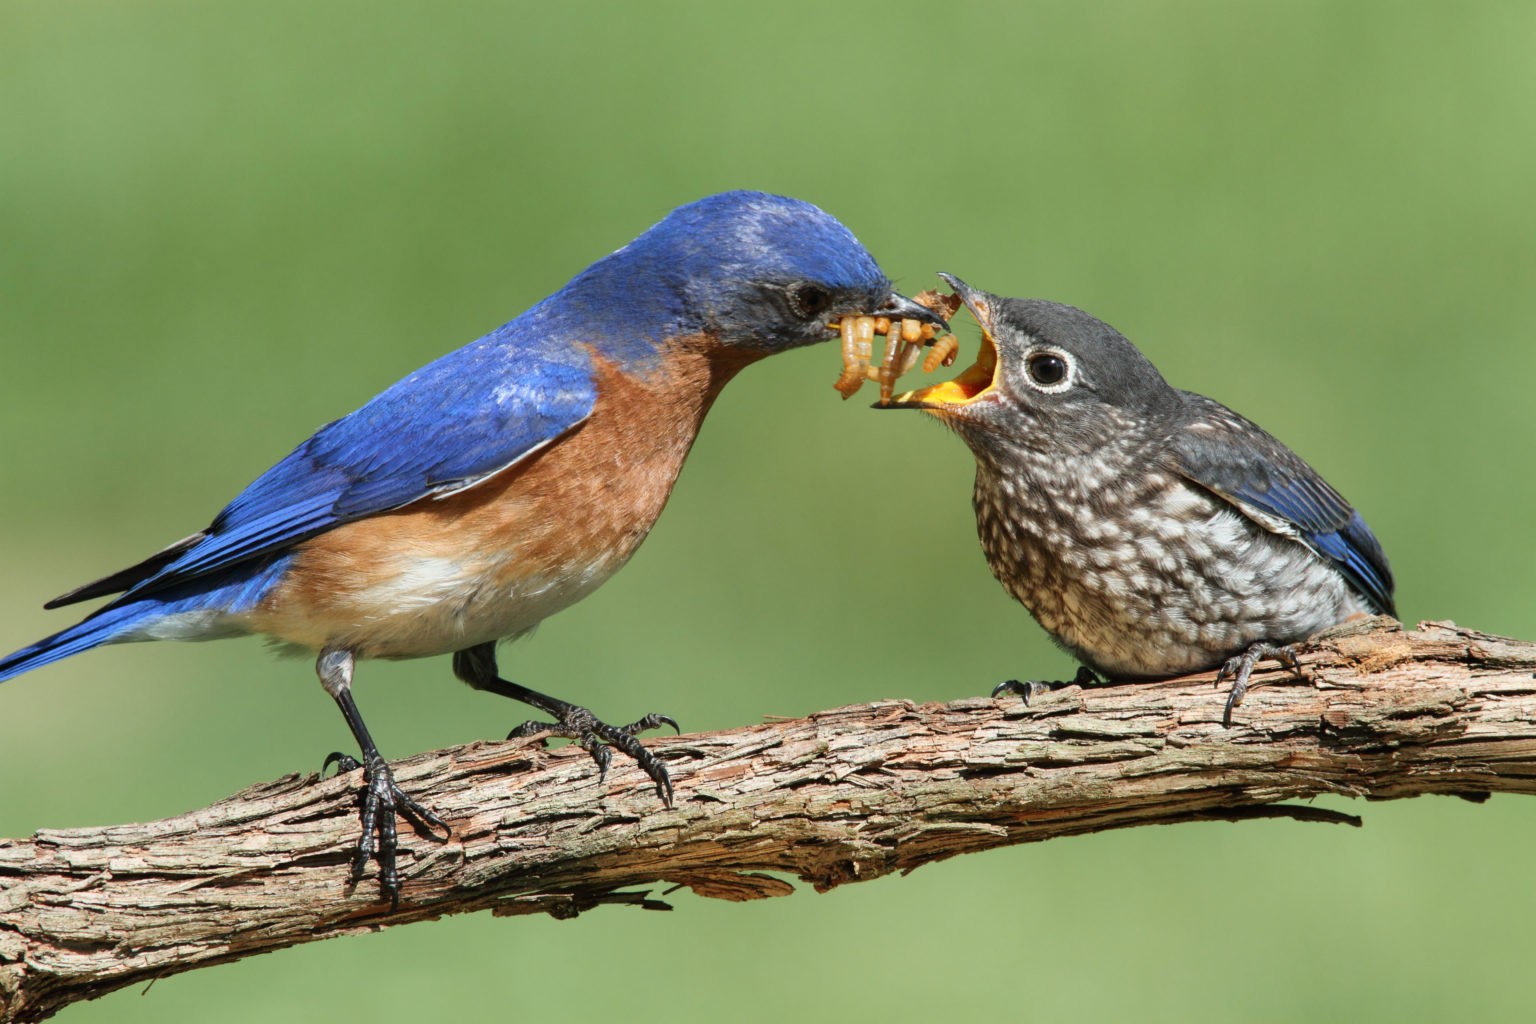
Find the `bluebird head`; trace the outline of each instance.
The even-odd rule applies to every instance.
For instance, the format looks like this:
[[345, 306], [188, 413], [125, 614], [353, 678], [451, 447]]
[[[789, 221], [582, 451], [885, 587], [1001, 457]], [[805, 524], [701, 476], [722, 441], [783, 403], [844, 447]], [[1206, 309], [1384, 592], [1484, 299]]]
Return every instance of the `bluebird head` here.
[[972, 288], [952, 275], [940, 275], [959, 295], [982, 329], [978, 361], [952, 380], [908, 392], [893, 399], [889, 407], [922, 409], [936, 415], [963, 436], [972, 447], [1008, 443], [1045, 451], [1053, 449], [1085, 450], [1134, 425], [1150, 429], [1181, 409], [1181, 397], [1134, 345], [1109, 325], [1074, 307], [1042, 300], [1005, 298]]
[[732, 191], [711, 196], [678, 208], [627, 246], [589, 270], [611, 280], [646, 281], [653, 294], [644, 302], [668, 301], [669, 330], [679, 333], [706, 331], [723, 344], [764, 354], [827, 340], [835, 335], [835, 320], [859, 313], [942, 322], [931, 312], [896, 292], [873, 258], [844, 225], [815, 206], [792, 198], [748, 191]]

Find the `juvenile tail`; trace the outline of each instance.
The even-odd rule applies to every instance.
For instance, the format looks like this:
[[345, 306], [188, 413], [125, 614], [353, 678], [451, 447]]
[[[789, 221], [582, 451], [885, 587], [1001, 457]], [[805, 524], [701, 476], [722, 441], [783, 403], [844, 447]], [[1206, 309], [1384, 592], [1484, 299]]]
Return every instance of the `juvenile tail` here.
[[105, 644], [141, 638], [132, 634], [149, 620], [156, 617], [159, 610], [146, 602], [137, 602], [121, 607], [109, 607], [77, 624], [8, 655], [0, 658], [0, 683], [28, 671]]

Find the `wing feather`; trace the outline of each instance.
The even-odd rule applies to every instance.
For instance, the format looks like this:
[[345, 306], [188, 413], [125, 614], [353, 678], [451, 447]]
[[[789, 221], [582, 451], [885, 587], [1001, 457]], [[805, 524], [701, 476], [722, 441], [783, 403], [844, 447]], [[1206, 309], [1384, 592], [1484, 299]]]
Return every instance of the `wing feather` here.
[[507, 469], [555, 441], [588, 418], [596, 395], [589, 354], [581, 346], [563, 345], [556, 350], [519, 341], [515, 322], [411, 374], [349, 415], [327, 424], [245, 489], [216, 518], [207, 531], [135, 566], [71, 593], [101, 595], [108, 584], [127, 591], [118, 601], [145, 596], [280, 550], [338, 525], [472, 486]]
[[1261, 428], [1216, 402], [1202, 396], [1186, 393], [1193, 416], [1172, 440], [1178, 471], [1186, 478], [1222, 498], [1266, 528], [1274, 531], [1276, 518], [1293, 532], [1296, 537], [1333, 563], [1378, 612], [1395, 615], [1392, 573], [1382, 548], [1360, 514], [1306, 462]]

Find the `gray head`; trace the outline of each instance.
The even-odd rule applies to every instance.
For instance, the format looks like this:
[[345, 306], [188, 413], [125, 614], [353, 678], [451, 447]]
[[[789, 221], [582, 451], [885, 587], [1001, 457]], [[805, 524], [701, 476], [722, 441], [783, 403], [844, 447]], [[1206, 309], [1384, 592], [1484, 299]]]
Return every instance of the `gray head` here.
[[974, 448], [1003, 445], [1041, 450], [1081, 450], [1101, 444], [1133, 425], [1154, 428], [1169, 421], [1182, 406], [1182, 396], [1130, 342], [1109, 325], [1074, 307], [1042, 300], [999, 297], [970, 287], [952, 275], [940, 275], [958, 294], [983, 330], [978, 361], [952, 380], [899, 395], [888, 407], [924, 409], [949, 424]]

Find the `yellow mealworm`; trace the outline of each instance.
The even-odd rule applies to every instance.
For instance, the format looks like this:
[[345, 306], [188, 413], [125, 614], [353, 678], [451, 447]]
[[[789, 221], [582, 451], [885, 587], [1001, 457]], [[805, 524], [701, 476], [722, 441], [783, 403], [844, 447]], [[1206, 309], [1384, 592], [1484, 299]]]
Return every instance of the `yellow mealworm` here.
[[932, 373], [942, 365], [947, 366], [953, 363], [957, 354], [959, 343], [957, 338], [951, 334], [938, 339], [923, 361], [922, 365], [924, 372]]
[[[852, 397], [867, 379], [879, 385], [882, 403], [890, 402], [895, 383], [920, 363], [926, 373], [955, 363], [958, 353], [958, 340], [952, 335], [939, 336], [935, 325], [917, 320], [867, 316], [846, 316], [827, 325], [840, 333], [844, 369], [833, 386], [846, 398]], [[925, 291], [918, 298], [919, 302], [943, 316], [951, 316], [959, 305], [958, 298]], [[886, 337], [879, 366], [873, 365], [873, 340], [875, 333]], [[932, 345], [931, 349], [924, 357], [924, 347]]]
[[893, 324], [888, 325], [882, 362], [874, 378], [878, 382], [880, 389], [880, 399], [882, 403], [889, 402], [894, 392], [894, 385], [901, 373], [900, 357], [904, 347], [902, 340], [903, 332]]
[[839, 324], [842, 342], [843, 372], [834, 384], [835, 388], [843, 395], [844, 399], [850, 398], [861, 386], [864, 379], [864, 367], [867, 363], [861, 365], [858, 359], [854, 317], [844, 317]]

